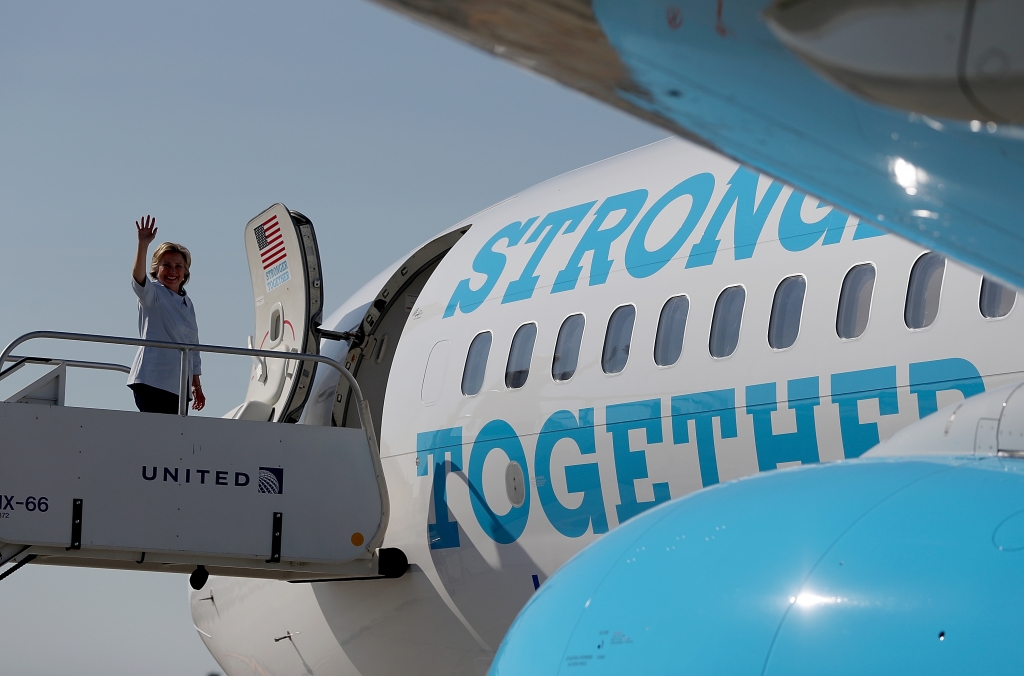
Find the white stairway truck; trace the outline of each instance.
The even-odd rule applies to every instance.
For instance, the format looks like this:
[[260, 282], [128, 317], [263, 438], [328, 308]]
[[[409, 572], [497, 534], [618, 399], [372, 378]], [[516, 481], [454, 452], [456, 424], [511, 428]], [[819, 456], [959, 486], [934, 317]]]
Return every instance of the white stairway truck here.
[[[248, 223], [245, 235], [256, 309], [256, 331], [248, 349], [149, 342], [135, 339], [48, 332], [32, 332], [13, 341], [0, 356], [0, 364], [16, 362], [0, 374], [0, 380], [27, 363], [51, 363], [54, 369], [0, 405], [0, 565], [8, 564], [0, 579], [27, 563], [192, 573], [193, 587], [201, 587], [209, 574], [304, 580], [401, 575], [408, 565], [401, 551], [379, 549], [388, 523], [389, 505], [370, 410], [356, 382], [340, 362], [318, 355], [322, 295], [319, 255], [311, 222], [278, 203]], [[179, 350], [186, 365], [191, 351], [250, 355], [254, 364], [245, 402], [223, 419], [184, 416], [186, 399], [180, 398], [180, 416], [67, 407], [63, 405], [66, 367], [125, 369], [111, 364], [10, 356], [18, 344], [41, 338], [166, 347]], [[337, 370], [352, 392], [361, 428], [284, 424], [297, 421], [317, 367]]]

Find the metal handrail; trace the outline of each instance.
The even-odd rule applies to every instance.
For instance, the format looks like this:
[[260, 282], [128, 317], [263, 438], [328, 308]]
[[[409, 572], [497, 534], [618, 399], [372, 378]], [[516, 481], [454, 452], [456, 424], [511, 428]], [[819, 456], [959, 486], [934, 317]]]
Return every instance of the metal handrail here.
[[120, 364], [104, 362], [95, 362], [56, 358], [10, 355], [5, 360], [9, 362], [16, 362], [11, 368], [0, 372], [0, 380], [27, 364], [63, 364], [68, 367], [88, 369], [117, 371], [124, 373], [130, 373], [130, 367]]
[[[379, 449], [368, 404], [355, 377], [338, 361], [321, 355], [293, 352], [282, 352], [212, 345], [176, 343], [133, 338], [52, 331], [34, 331], [19, 336], [6, 346], [0, 356], [0, 365], [11, 359], [11, 352], [21, 344], [34, 339], [50, 339], [170, 349], [181, 351], [181, 375], [179, 385], [179, 416], [187, 415], [187, 402], [190, 355], [191, 351], [303, 361], [315, 361], [332, 367], [346, 379], [356, 399], [358, 416], [370, 447], [372, 457], [379, 456]], [[0, 381], [12, 372], [13, 368], [0, 374]]]

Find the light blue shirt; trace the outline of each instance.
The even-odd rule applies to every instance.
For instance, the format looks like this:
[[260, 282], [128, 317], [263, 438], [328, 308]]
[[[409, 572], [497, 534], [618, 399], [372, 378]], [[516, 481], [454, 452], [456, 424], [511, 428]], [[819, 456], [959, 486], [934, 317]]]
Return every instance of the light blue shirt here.
[[[139, 334], [142, 339], [194, 344], [199, 342], [197, 321], [192, 301], [185, 295], [179, 295], [152, 278], [147, 278], [142, 286], [132, 277], [132, 287], [138, 298], [139, 312]], [[178, 350], [140, 347], [134, 359], [127, 385], [140, 383], [178, 394], [182, 354]], [[199, 352], [191, 352], [189, 383], [192, 375], [201, 375], [201, 361]]]

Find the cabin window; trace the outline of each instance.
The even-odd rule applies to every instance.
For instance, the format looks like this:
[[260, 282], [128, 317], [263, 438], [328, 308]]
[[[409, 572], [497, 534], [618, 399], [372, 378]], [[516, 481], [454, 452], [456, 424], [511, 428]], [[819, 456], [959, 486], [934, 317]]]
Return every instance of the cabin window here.
[[609, 320], [606, 333], [602, 357], [602, 367], [605, 373], [612, 374], [621, 372], [627, 363], [636, 312], [635, 306], [625, 305], [617, 308], [612, 314]]
[[905, 306], [905, 323], [909, 329], [921, 329], [930, 326], [938, 314], [941, 289], [946, 257], [930, 251], [918, 258], [911, 271]]
[[1016, 295], [1016, 291], [985, 276], [982, 281], [980, 297], [980, 310], [982, 315], [987, 318], [998, 318], [1006, 316], [1014, 306]]
[[489, 331], [477, 334], [471, 343], [467, 356], [462, 381], [462, 394], [467, 395], [475, 395], [481, 390], [485, 374], [487, 361], [492, 341], [492, 335]]
[[680, 356], [683, 344], [684, 334], [689, 308], [689, 301], [687, 296], [681, 295], [669, 299], [663, 306], [659, 320], [654, 349], [654, 359], [656, 364], [660, 366], [668, 366], [676, 363]]
[[852, 339], [861, 336], [866, 329], [869, 318], [876, 272], [874, 265], [867, 263], [855, 266], [848, 271], [842, 285], [837, 312], [836, 329], [838, 337], [845, 339]]
[[279, 303], [274, 306], [271, 312], [269, 329], [268, 333], [268, 337], [271, 344], [276, 344], [281, 340], [283, 324], [282, 321], [282, 311], [281, 304]]
[[566, 318], [561, 325], [556, 341], [555, 350], [552, 365], [552, 376], [555, 381], [566, 381], [573, 377], [578, 365], [578, 361], [585, 324], [585, 317], [581, 314], [575, 314]]
[[791, 347], [795, 342], [798, 336], [801, 322], [802, 310], [806, 287], [806, 281], [804, 277], [799, 275], [785, 278], [778, 286], [775, 293], [769, 324], [768, 337], [769, 345], [774, 349], [783, 349]]
[[745, 300], [745, 289], [741, 286], [733, 286], [723, 290], [717, 300], [713, 316], [709, 344], [709, 351], [714, 358], [722, 358], [730, 356], [735, 350], [738, 344], [742, 316]]
[[529, 375], [533, 350], [537, 333], [537, 324], [530, 323], [521, 326], [516, 332], [513, 338], [506, 369], [505, 378], [505, 383], [508, 388], [513, 389], [521, 388], [526, 382]]

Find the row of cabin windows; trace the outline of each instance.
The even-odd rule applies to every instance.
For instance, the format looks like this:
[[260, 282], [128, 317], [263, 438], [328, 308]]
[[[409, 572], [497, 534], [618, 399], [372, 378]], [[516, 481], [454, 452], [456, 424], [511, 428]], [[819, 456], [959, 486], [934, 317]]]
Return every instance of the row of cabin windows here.
[[[904, 317], [906, 326], [912, 330], [929, 327], [937, 317], [946, 258], [939, 254], [927, 252], [915, 262], [909, 278]], [[874, 264], [866, 263], [852, 267], [844, 278], [837, 308], [836, 331], [841, 340], [860, 337], [867, 328], [876, 273]], [[768, 343], [775, 350], [790, 348], [799, 336], [807, 279], [799, 274], [782, 280], [775, 291], [768, 329]], [[708, 350], [714, 359], [731, 356], [738, 344], [746, 293], [743, 286], [730, 286], [720, 293], [713, 312]], [[654, 362], [660, 366], [674, 365], [681, 355], [689, 305], [686, 294], [668, 298], [661, 311], [654, 346]], [[628, 360], [636, 314], [634, 305], [623, 305], [613, 311], [607, 324], [601, 362], [604, 373], [613, 374], [623, 371]], [[586, 320], [582, 314], [573, 314], [563, 321], [556, 339], [551, 374], [555, 381], [569, 381], [577, 369]], [[537, 333], [537, 324], [528, 323], [520, 326], [512, 340], [505, 373], [505, 385], [510, 389], [520, 389], [528, 379]], [[462, 392], [466, 395], [478, 394], [482, 386], [492, 340], [491, 332], [482, 332], [475, 337], [469, 348], [462, 380]], [[1014, 304], [1017, 292], [986, 277], [982, 282], [979, 303], [980, 312], [986, 319], [1007, 316]]]

